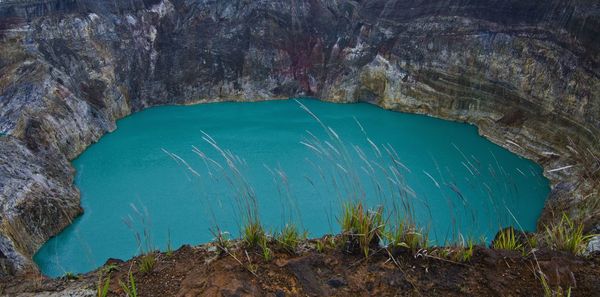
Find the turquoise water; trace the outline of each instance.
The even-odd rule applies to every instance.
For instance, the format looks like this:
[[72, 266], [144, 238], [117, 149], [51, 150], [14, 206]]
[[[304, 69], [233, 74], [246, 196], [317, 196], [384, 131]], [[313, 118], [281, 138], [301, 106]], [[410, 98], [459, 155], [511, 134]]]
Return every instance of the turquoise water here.
[[[368, 104], [334, 104], [305, 99], [301, 101], [332, 131], [325, 129], [294, 100], [273, 101], [253, 103], [219, 103], [190, 106], [168, 106], [151, 108], [118, 121], [118, 129], [87, 149], [73, 164], [77, 171], [75, 182], [81, 191], [82, 203], [85, 213], [63, 232], [48, 241], [33, 258], [48, 276], [59, 276], [69, 272], [86, 272], [100, 266], [109, 258], [129, 258], [139, 252], [133, 229], [141, 233], [144, 227], [151, 231], [150, 243], [164, 251], [169, 241], [173, 247], [208, 242], [213, 238], [208, 229], [216, 224], [237, 238], [240, 219], [237, 190], [247, 185], [256, 195], [262, 221], [271, 229], [293, 220], [308, 230], [311, 237], [338, 231], [336, 217], [341, 201], [348, 198], [365, 200], [368, 205], [400, 206], [402, 201], [410, 201], [418, 221], [429, 228], [431, 239], [440, 245], [459, 234], [491, 240], [500, 226], [514, 225], [513, 215], [524, 229], [533, 230], [549, 190], [549, 184], [538, 165], [515, 155], [479, 136], [474, 126], [422, 116], [387, 111]], [[227, 162], [209, 142], [210, 137], [218, 144], [245, 178], [247, 183], [240, 182], [226, 166]], [[193, 147], [205, 154], [204, 159], [193, 151]]]

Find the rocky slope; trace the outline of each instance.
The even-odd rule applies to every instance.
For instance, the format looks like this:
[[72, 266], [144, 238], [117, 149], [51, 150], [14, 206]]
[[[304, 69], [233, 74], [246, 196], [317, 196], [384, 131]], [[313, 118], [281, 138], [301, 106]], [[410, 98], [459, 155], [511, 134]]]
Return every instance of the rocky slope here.
[[163, 104], [184, 104], [213, 100], [254, 100], [305, 95], [341, 102], [368, 101], [390, 109], [420, 113], [478, 124], [481, 133], [498, 143], [543, 165], [554, 186], [541, 222], [550, 220], [563, 209], [583, 219], [591, 229], [600, 221], [600, 139], [600, 1], [576, 0], [519, 1], [515, 0], [371, 0], [361, 1], [339, 0], [242, 0], [228, 1], [192, 0], [5, 0], [0, 2], [0, 134], [0, 179], [0, 270], [2, 274], [20, 274], [36, 271], [30, 257], [49, 238], [61, 230], [82, 211], [69, 162], [115, 125], [115, 120], [145, 107]]

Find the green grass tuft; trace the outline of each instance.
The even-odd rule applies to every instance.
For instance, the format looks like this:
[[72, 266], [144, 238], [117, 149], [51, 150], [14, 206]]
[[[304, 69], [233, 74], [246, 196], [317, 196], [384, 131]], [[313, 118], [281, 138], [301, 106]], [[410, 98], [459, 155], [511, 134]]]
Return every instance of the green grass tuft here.
[[573, 221], [564, 213], [560, 222], [556, 224], [551, 224], [550, 226], [546, 226], [543, 236], [543, 240], [548, 247], [554, 250], [566, 251], [576, 255], [580, 255], [583, 254], [589, 242], [595, 235], [584, 235], [583, 228], [584, 228], [583, 224], [577, 224]]
[[147, 273], [152, 272], [154, 268], [156, 263], [156, 259], [154, 255], [155, 254], [149, 253], [141, 256], [139, 266], [139, 270], [143, 273]]
[[137, 297], [138, 295], [134, 277], [132, 272], [130, 271], [128, 275], [128, 279], [127, 283], [123, 283], [120, 279], [119, 283], [121, 287], [125, 293], [127, 297]]
[[474, 240], [470, 239], [468, 239], [465, 244], [464, 240], [457, 250], [455, 255], [454, 260], [460, 262], [466, 262], [470, 261], [473, 255], [474, 248], [475, 244]]
[[112, 263], [110, 263], [102, 268], [102, 272], [107, 273], [111, 273], [115, 271], [119, 270], [119, 268], [116, 264]]
[[171, 257], [173, 254], [173, 249], [172, 245], [170, 229], [168, 232], [167, 240], [167, 244], [166, 255], [167, 257]]
[[81, 277], [80, 276], [72, 272], [66, 272], [64, 276], [65, 279], [70, 280], [77, 280]]
[[539, 274], [540, 282], [544, 291], [544, 297], [571, 297], [571, 287], [565, 290], [561, 286], [557, 286], [555, 289], [551, 288], [547, 281], [546, 277], [540, 270]]
[[228, 252], [228, 251], [231, 246], [231, 242], [229, 232], [223, 232], [217, 227], [215, 228], [211, 228], [210, 231], [213, 236], [214, 236], [212, 243], [217, 246], [219, 252]]
[[108, 276], [104, 277], [102, 271], [99, 273], [99, 277], [98, 279], [96, 292], [97, 297], [106, 297], [108, 294], [109, 289], [110, 285], [110, 273]]
[[395, 250], [404, 248], [416, 252], [418, 249], [427, 247], [428, 243], [428, 237], [425, 232], [418, 229], [414, 223], [406, 219], [398, 219], [397, 225], [392, 227], [388, 227], [384, 233], [384, 237], [387, 242], [389, 247]]
[[268, 245], [269, 241], [267, 236], [263, 236], [262, 238], [261, 236], [259, 243], [259, 247], [261, 248], [262, 254], [263, 259], [267, 262], [271, 261], [273, 257], [273, 253], [271, 249], [270, 249]]
[[361, 202], [355, 203], [350, 202], [345, 204], [342, 209], [342, 215], [340, 219], [340, 223], [342, 230], [342, 235], [351, 243], [356, 241], [362, 252], [365, 257], [368, 257], [371, 249], [372, 245], [378, 244], [383, 234], [385, 225], [383, 222], [383, 207], [380, 207], [374, 211], [366, 210]]
[[317, 240], [315, 243], [315, 248], [318, 253], [323, 253], [325, 250], [325, 245], [321, 240]]
[[242, 235], [242, 239], [245, 244], [250, 248], [259, 246], [262, 241], [266, 235], [265, 231], [262, 225], [258, 219], [254, 219], [247, 222], [243, 228]]
[[514, 228], [505, 228], [499, 232], [497, 236], [494, 240], [492, 246], [495, 249], [509, 250], [518, 251], [523, 251], [523, 246], [517, 239]]
[[301, 242], [307, 238], [307, 232], [300, 233], [296, 225], [290, 224], [286, 224], [284, 228], [280, 232], [275, 235], [275, 239], [280, 247], [286, 251], [290, 253], [295, 253], [298, 246], [300, 242]]

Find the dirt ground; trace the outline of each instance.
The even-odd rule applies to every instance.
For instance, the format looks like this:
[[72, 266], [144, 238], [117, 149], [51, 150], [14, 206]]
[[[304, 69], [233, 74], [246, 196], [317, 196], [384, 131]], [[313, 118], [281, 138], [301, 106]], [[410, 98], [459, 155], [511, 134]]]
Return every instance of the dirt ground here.
[[519, 252], [497, 250], [479, 247], [475, 249], [472, 259], [467, 262], [456, 262], [435, 257], [424, 251], [417, 254], [408, 252], [391, 255], [385, 250], [380, 250], [366, 259], [361, 254], [350, 254], [334, 248], [317, 253], [312, 242], [308, 242], [300, 253], [293, 255], [283, 252], [276, 252], [272, 260], [265, 262], [258, 250], [246, 249], [239, 247], [230, 249], [230, 253], [221, 253], [213, 246], [207, 245], [196, 247], [184, 246], [171, 254], [162, 253], [154, 255], [157, 260], [153, 270], [146, 273], [139, 271], [139, 257], [128, 261], [108, 260], [112, 265], [111, 274], [106, 273], [108, 266], [71, 280], [64, 278], [55, 280], [42, 278], [2, 280], [3, 295], [16, 295], [29, 292], [34, 297], [39, 293], [64, 292], [68, 288], [76, 286], [96, 290], [99, 272], [104, 270], [104, 275], [110, 275], [110, 296], [126, 296], [118, 281], [126, 282], [129, 271], [133, 273], [139, 296], [354, 296], [544, 296], [543, 286], [539, 278], [539, 269], [547, 276], [550, 287], [572, 288], [572, 296], [600, 296], [600, 255], [584, 258], [558, 252], [540, 251], [524, 256]]

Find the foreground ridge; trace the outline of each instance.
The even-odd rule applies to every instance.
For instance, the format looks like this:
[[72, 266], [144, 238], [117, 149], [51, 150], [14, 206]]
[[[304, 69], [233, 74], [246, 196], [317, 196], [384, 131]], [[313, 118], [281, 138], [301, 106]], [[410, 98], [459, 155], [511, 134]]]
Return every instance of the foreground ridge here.
[[125, 296], [124, 287], [130, 272], [139, 296], [544, 296], [544, 287], [536, 271], [541, 271], [546, 275], [548, 287], [552, 290], [571, 290], [574, 296], [596, 296], [600, 289], [600, 257], [587, 259], [565, 253], [541, 250], [525, 255], [518, 251], [498, 250], [478, 246], [474, 247], [472, 257], [467, 261], [456, 261], [435, 256], [435, 248], [413, 252], [406, 250], [391, 251], [383, 248], [366, 258], [358, 251], [349, 251], [339, 247], [343, 237], [325, 237], [301, 242], [296, 253], [277, 249], [272, 245], [274, 251], [272, 259], [265, 260], [258, 249], [246, 247], [242, 241], [229, 241], [225, 250], [218, 242], [194, 247], [186, 245], [172, 252], [150, 254], [157, 260], [150, 271], [143, 270], [144, 255], [127, 261], [111, 259], [99, 270], [82, 275], [69, 275], [57, 280], [39, 278], [26, 281], [5, 279], [2, 293], [11, 296], [97, 296], [97, 290], [108, 283], [107, 296]]

